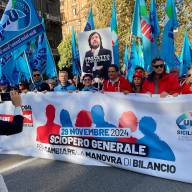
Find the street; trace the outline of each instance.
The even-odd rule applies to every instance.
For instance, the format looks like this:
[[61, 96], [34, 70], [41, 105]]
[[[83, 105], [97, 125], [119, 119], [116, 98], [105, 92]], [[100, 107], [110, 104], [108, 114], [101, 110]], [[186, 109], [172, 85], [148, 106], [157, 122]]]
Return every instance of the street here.
[[174, 181], [158, 178], [132, 172], [126, 170], [122, 170], [117, 168], [107, 167], [85, 166], [58, 161], [35, 158], [18, 156], [16, 155], [0, 155], [0, 172], [3, 176], [4, 180], [9, 192], [128, 192], [126, 191], [133, 192], [188, 192], [192, 191], [192, 185], [190, 184]]

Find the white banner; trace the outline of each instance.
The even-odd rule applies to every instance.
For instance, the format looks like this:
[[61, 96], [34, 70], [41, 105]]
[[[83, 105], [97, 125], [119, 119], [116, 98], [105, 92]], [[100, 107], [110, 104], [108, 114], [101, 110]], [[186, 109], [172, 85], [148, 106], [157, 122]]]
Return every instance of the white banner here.
[[[0, 137], [0, 153], [17, 154], [67, 161], [87, 165], [97, 165], [101, 166], [108, 165], [146, 174], [181, 181], [192, 183], [192, 165], [191, 167], [192, 157], [192, 96], [179, 96], [175, 98], [171, 97], [161, 99], [157, 96], [153, 97], [146, 95], [124, 95], [120, 93], [114, 93], [106, 94], [98, 93], [83, 92], [79, 93], [49, 93], [45, 94], [41, 93], [30, 93], [22, 96], [23, 104], [23, 111], [25, 118], [24, 122], [25, 124], [23, 132], [17, 135]], [[14, 108], [10, 102], [6, 102], [0, 105], [0, 119], [12, 120], [13, 115], [9, 112], [13, 112]]]

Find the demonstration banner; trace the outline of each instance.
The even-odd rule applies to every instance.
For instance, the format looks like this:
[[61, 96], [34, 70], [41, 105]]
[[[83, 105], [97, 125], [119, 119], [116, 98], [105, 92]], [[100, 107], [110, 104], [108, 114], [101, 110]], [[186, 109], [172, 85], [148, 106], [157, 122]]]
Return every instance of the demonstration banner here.
[[94, 78], [97, 77], [105, 78], [107, 70], [109, 65], [113, 63], [112, 41], [112, 34], [110, 28], [104, 28], [106, 29], [101, 29], [84, 32], [78, 33], [78, 41], [80, 56], [80, 61], [83, 74], [87, 73], [92, 74], [93, 74]]
[[43, 25], [42, 24], [36, 11], [31, 0], [20, 0], [12, 1], [14, 0], [9, 0], [5, 10], [0, 21], [0, 59], [5, 54], [12, 52], [23, 45], [31, 39], [35, 37], [44, 31]]
[[[191, 164], [192, 160], [192, 147], [192, 100], [190, 95], [187, 96], [169, 97], [162, 99], [157, 96], [141, 95], [130, 94], [126, 95], [119, 93], [92, 93], [83, 92], [79, 93], [31, 93], [22, 95], [23, 104], [22, 108], [24, 116], [24, 129], [22, 133], [11, 136], [0, 136], [0, 153], [5, 154], [17, 154], [73, 162], [86, 165], [95, 165], [102, 166], [106, 165], [113, 166], [149, 175], [192, 183], [192, 168]], [[14, 108], [10, 102], [6, 102], [0, 105], [0, 118], [6, 120], [12, 119]]]

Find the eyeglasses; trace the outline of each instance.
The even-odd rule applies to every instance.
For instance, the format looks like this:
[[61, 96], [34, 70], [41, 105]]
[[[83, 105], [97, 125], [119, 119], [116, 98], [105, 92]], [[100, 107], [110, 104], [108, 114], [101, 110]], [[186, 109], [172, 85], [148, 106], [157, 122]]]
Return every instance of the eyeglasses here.
[[40, 74], [35, 74], [32, 76], [36, 77], [40, 76]]
[[192, 75], [190, 74], [188, 74], [187, 77], [191, 77]]
[[164, 64], [160, 64], [158, 65], [154, 65], [152, 66], [156, 69], [165, 67], [164, 66]]

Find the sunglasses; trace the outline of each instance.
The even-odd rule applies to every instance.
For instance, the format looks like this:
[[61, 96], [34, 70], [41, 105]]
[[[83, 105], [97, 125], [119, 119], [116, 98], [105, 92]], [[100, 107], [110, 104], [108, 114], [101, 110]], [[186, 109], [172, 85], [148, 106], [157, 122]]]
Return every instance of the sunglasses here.
[[187, 77], [191, 77], [192, 75], [190, 74], [188, 74]]
[[117, 71], [108, 71], [108, 73], [115, 73]]
[[164, 64], [159, 64], [161, 65], [154, 65], [152, 66], [156, 69], [165, 67], [164, 66]]
[[35, 74], [32, 76], [36, 77], [40, 76], [40, 74]]

